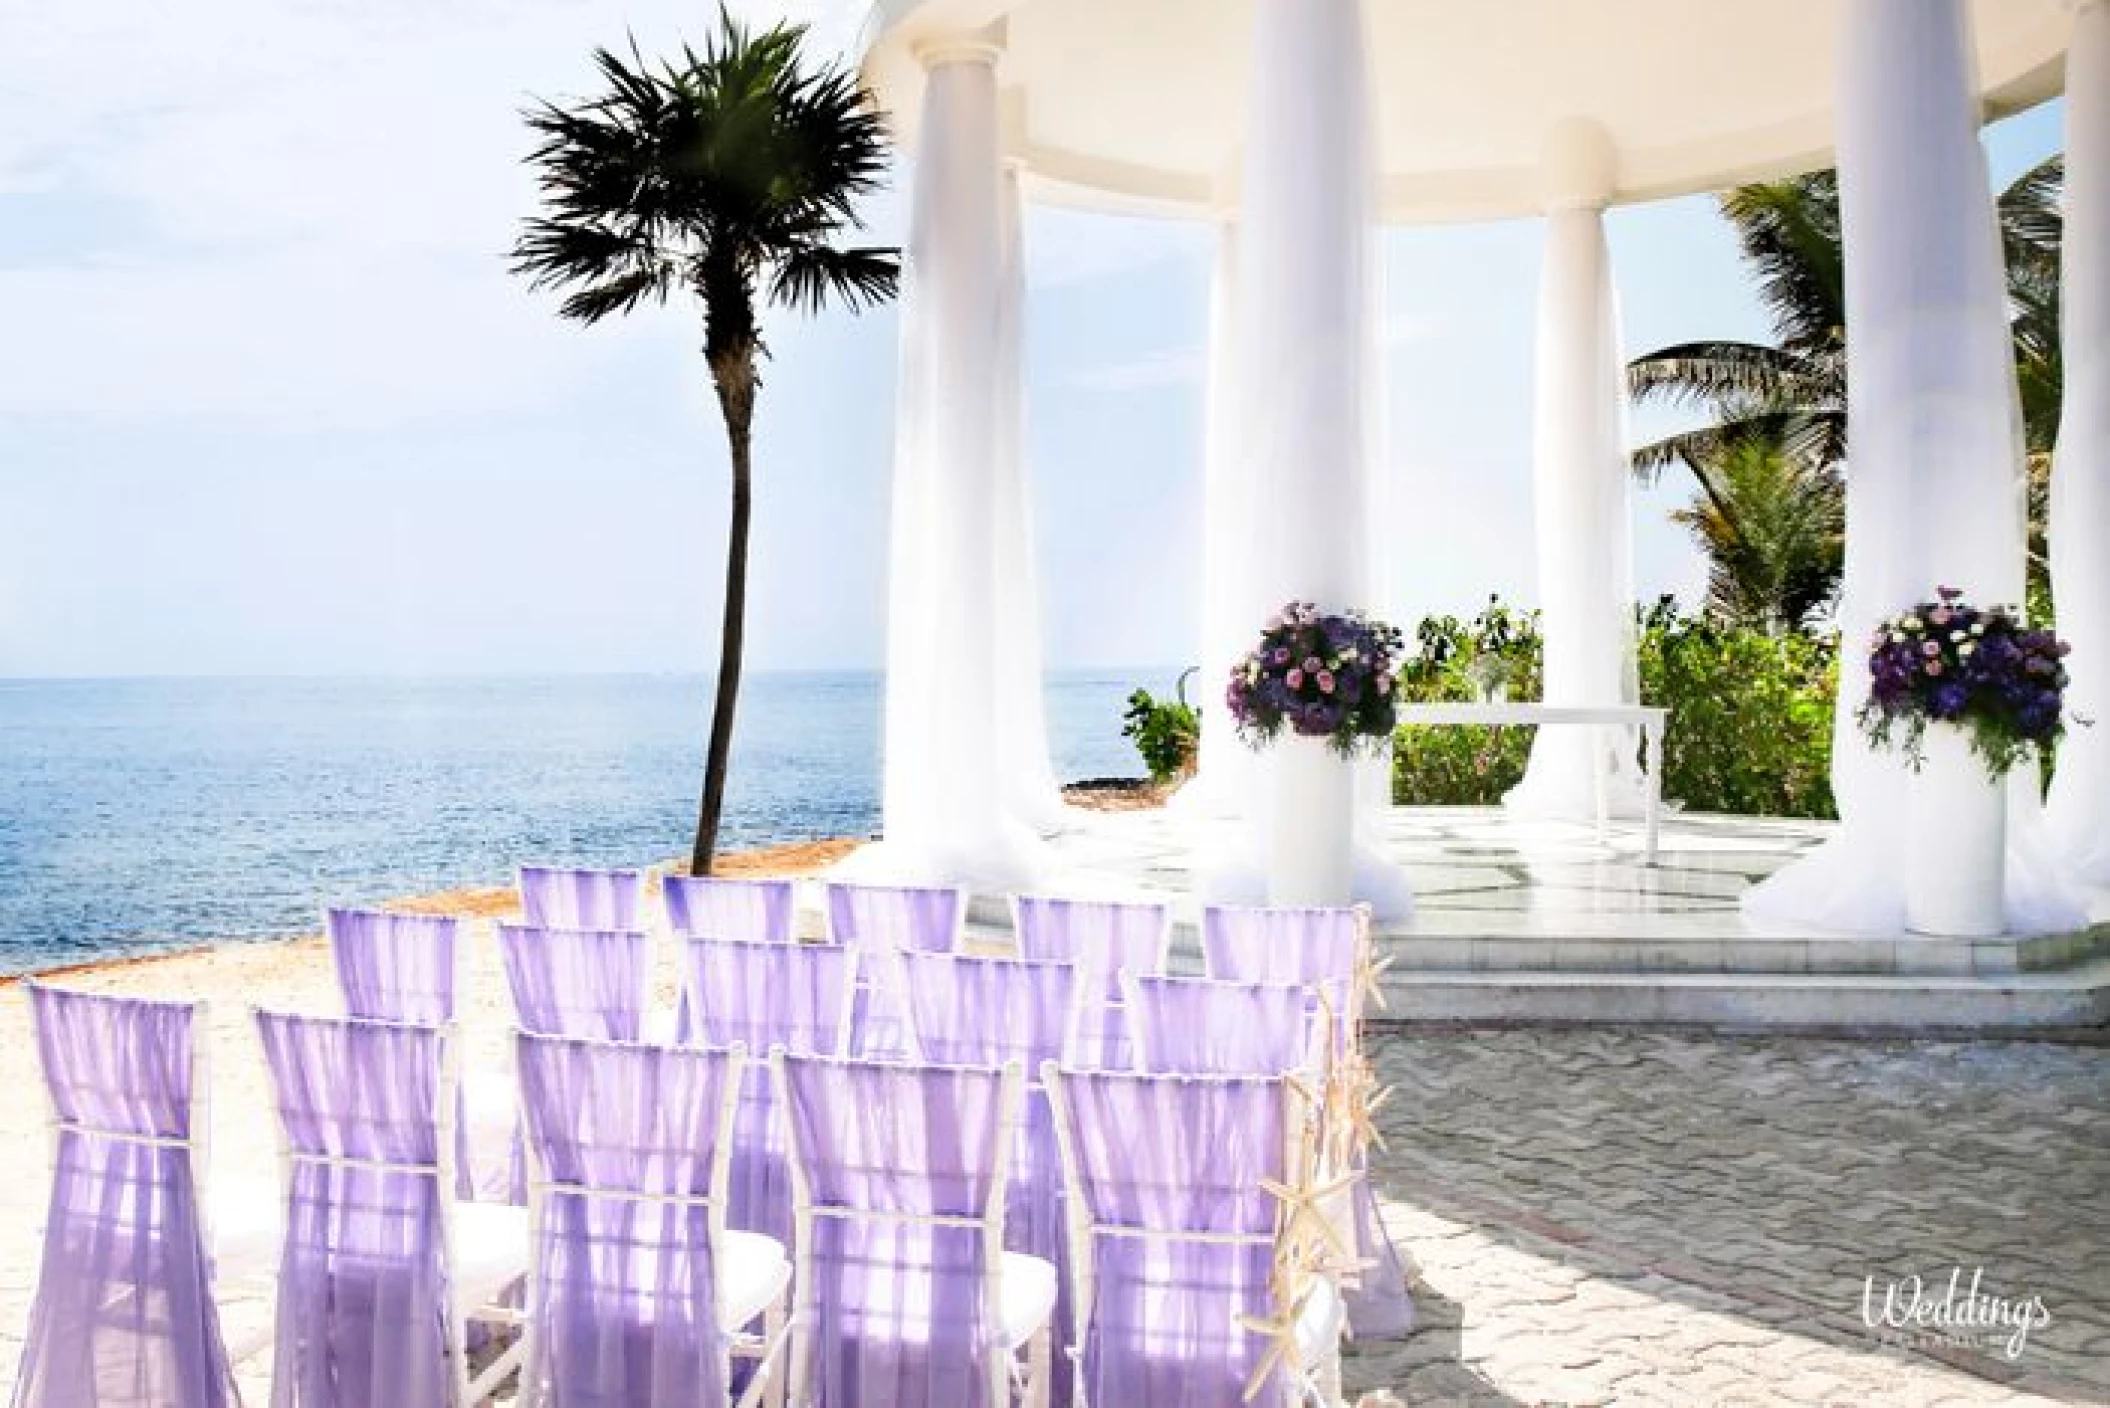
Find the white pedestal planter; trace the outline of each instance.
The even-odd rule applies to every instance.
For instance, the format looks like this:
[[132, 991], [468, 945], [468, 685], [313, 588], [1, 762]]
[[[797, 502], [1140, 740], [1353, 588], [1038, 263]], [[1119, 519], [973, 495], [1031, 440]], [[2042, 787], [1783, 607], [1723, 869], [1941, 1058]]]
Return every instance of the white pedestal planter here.
[[1287, 733], [1271, 747], [1265, 759], [1268, 774], [1267, 805], [1267, 897], [1269, 904], [1292, 906], [1336, 906], [1351, 902], [1354, 876], [1354, 765], [1333, 752], [1326, 741]]
[[2005, 931], [2006, 790], [2004, 781], [1993, 778], [1961, 729], [1936, 722], [1925, 731], [1923, 767], [1910, 778], [1907, 821], [1906, 913], [1908, 929], [1916, 933], [1946, 937], [1993, 937]]

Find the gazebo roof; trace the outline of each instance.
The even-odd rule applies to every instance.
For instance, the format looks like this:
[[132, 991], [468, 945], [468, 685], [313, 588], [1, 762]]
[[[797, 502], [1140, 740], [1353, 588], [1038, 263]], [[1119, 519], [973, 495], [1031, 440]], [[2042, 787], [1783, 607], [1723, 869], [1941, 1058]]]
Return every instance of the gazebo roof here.
[[[1575, 181], [1575, 162], [1607, 168], [1581, 177], [1623, 203], [1709, 189], [1823, 166], [1832, 159], [1834, 68], [1842, 0], [1366, 0], [1387, 219], [1401, 224], [1536, 214], [1561, 194], [1547, 184]], [[863, 74], [907, 143], [914, 137], [923, 95], [919, 50], [984, 34], [1000, 44], [1006, 155], [1019, 162], [1036, 199], [1109, 211], [1202, 215], [1228, 204], [1244, 120], [1252, 0], [876, 0], [868, 26]], [[2058, 93], [2072, 19], [2067, 0], [1969, 0], [1988, 117], [2024, 108]]]

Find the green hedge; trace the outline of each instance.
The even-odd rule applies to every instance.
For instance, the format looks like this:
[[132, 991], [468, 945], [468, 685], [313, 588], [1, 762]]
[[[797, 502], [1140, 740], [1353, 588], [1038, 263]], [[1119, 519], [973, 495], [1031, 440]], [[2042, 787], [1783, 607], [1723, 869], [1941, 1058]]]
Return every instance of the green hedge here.
[[[1835, 814], [1828, 780], [1836, 667], [1834, 643], [1795, 633], [1776, 636], [1715, 626], [1678, 612], [1668, 598], [1642, 617], [1638, 645], [1642, 698], [1671, 709], [1664, 759], [1664, 795], [1693, 811], [1829, 818]], [[1537, 699], [1540, 694], [1540, 640], [1536, 614], [1515, 612], [1495, 601], [1471, 622], [1448, 617], [1426, 619], [1417, 632], [1419, 651], [1402, 672], [1402, 698], [1419, 702], [1473, 700], [1475, 660], [1498, 658], [1507, 666], [1510, 699]], [[1395, 753], [1394, 800], [1414, 804], [1493, 804], [1521, 778], [1529, 751], [1531, 728], [1400, 728]]]

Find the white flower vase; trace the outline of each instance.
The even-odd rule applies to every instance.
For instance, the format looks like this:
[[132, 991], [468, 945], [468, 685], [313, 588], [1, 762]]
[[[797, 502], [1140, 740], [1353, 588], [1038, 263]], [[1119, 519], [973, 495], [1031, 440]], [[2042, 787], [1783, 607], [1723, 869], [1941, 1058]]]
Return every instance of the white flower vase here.
[[1287, 906], [1338, 906], [1351, 902], [1353, 876], [1354, 764], [1333, 752], [1327, 740], [1288, 733], [1278, 740], [1268, 755], [1267, 892], [1269, 904]]
[[1906, 916], [1908, 929], [1916, 934], [1954, 938], [1994, 937], [2005, 932], [2006, 782], [1992, 776], [1963, 729], [1937, 721], [1924, 734], [1922, 766], [1910, 779], [1907, 819]]

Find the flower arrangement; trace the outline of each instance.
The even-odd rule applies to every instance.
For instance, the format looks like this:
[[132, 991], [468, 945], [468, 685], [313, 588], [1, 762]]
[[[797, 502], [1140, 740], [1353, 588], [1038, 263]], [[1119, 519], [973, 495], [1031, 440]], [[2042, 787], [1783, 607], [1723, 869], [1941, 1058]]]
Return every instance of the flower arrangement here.
[[1310, 602], [1292, 602], [1266, 624], [1256, 649], [1232, 669], [1225, 700], [1241, 739], [1256, 749], [1276, 739], [1286, 728], [1301, 736], [1325, 739], [1343, 758], [1380, 749], [1390, 740], [1396, 723], [1395, 671], [1404, 640], [1400, 630], [1357, 613], [1323, 614]]
[[2028, 628], [2010, 607], [1972, 607], [1958, 589], [1943, 587], [1936, 598], [1882, 624], [1870, 646], [1871, 696], [1857, 715], [1865, 735], [1880, 747], [1902, 747], [1916, 768], [1922, 759], [1922, 741], [1929, 723], [1947, 723], [1964, 729], [1991, 774], [2001, 778], [2037, 749], [2056, 742], [2064, 730], [2063, 698], [2069, 675], [2063, 662], [2071, 647], [2048, 630]]

